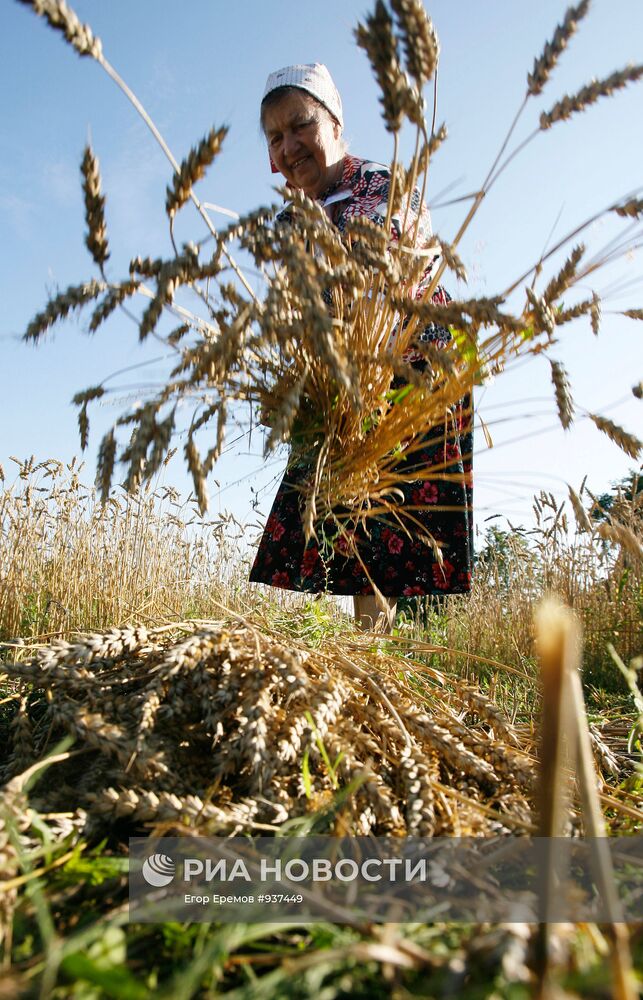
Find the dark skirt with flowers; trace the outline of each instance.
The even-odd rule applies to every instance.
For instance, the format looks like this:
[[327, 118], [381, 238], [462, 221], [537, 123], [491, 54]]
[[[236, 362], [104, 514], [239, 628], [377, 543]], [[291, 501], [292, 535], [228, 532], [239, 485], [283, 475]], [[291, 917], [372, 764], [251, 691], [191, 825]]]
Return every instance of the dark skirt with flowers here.
[[[302, 515], [305, 502], [301, 487], [312, 472], [311, 460], [291, 459], [278, 490], [250, 574], [250, 580], [294, 591], [355, 595], [374, 593], [369, 576], [382, 594], [390, 597], [466, 593], [470, 590], [473, 564], [471, 403], [467, 395], [456, 408], [447, 438], [443, 428], [437, 428], [422, 438], [422, 446], [398, 466], [407, 475], [418, 469], [418, 478], [399, 485], [405, 500], [398, 499], [402, 523], [389, 513], [368, 518], [365, 530], [359, 526], [354, 532], [355, 543], [368, 575], [355, 555], [348, 554], [346, 538], [337, 537], [337, 526], [316, 524], [317, 541], [313, 538], [306, 544], [302, 526]], [[423, 531], [432, 537], [440, 548], [441, 559], [421, 537]], [[420, 525], [403, 516], [404, 505]]]

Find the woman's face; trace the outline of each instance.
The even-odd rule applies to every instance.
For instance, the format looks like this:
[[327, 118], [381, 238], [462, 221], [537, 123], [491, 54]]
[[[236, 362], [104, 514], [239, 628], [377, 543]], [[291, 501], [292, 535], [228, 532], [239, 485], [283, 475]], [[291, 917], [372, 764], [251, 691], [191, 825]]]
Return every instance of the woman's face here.
[[316, 197], [337, 178], [338, 165], [343, 158], [343, 147], [340, 141], [341, 130], [339, 125], [325, 109], [314, 98], [302, 91], [294, 90], [283, 96], [281, 100], [264, 111], [264, 129], [271, 157], [275, 166], [284, 176], [291, 187], [302, 189], [310, 197]]

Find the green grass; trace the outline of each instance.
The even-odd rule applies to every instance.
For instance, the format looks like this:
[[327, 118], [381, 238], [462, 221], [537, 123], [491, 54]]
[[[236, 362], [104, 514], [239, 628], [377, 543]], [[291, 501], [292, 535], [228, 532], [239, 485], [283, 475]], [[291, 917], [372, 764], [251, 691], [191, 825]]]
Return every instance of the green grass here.
[[[101, 998], [183, 1000], [194, 997], [263, 998], [325, 998], [452, 997], [515, 1000], [533, 996], [530, 985], [516, 981], [525, 961], [530, 962], [529, 947], [515, 930], [484, 925], [407, 924], [367, 932], [334, 924], [185, 924], [173, 922], [154, 925], [127, 922], [125, 860], [115, 844], [90, 845], [81, 840], [70, 861], [29, 882], [18, 903], [13, 922], [12, 970], [18, 995], [97, 1000]], [[558, 977], [586, 1000], [609, 996], [609, 965], [600, 951], [601, 934], [591, 936], [579, 926], [568, 942], [570, 957]], [[388, 935], [394, 961], [404, 954], [396, 945], [399, 938], [422, 950], [424, 958], [420, 968], [407, 968], [369, 958], [369, 949]], [[26, 872], [43, 861], [42, 846], [22, 855], [21, 866]], [[643, 961], [643, 931], [639, 926], [633, 936], [635, 963]], [[49, 866], [65, 853], [68, 845], [60, 844], [48, 857]]]

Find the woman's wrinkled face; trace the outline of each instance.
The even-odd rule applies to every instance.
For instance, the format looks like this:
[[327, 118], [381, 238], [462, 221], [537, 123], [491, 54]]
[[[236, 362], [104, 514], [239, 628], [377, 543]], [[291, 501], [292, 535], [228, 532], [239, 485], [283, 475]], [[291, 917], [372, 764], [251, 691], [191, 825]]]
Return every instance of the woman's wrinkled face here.
[[316, 197], [336, 179], [339, 163], [343, 158], [343, 147], [340, 141], [341, 130], [339, 125], [321, 104], [305, 92], [293, 90], [283, 96], [279, 102], [265, 109], [263, 116], [263, 124], [271, 157], [275, 166], [284, 176], [290, 186], [301, 189], [310, 197]]

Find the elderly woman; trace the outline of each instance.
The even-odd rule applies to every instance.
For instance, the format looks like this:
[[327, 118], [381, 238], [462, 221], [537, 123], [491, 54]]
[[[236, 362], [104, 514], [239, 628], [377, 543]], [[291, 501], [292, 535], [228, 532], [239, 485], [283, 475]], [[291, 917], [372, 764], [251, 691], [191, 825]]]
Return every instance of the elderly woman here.
[[[403, 484], [404, 499], [415, 506], [417, 519], [441, 547], [441, 561], [422, 540], [411, 537], [395, 522], [387, 523], [385, 518], [373, 519], [373, 527], [360, 538], [359, 552], [371, 575], [370, 581], [358, 559], [336, 546], [331, 559], [322, 560], [314, 539], [306, 544], [302, 526], [301, 494], [297, 489], [307, 470], [300, 464], [289, 464], [277, 493], [251, 571], [250, 580], [292, 590], [353, 595], [357, 625], [363, 629], [382, 627], [386, 631], [392, 630], [399, 595], [466, 593], [470, 590], [472, 565], [471, 456], [470, 410], [466, 399], [456, 416], [456, 434], [446, 443], [428, 445], [417, 453], [417, 468], [439, 462], [449, 476]], [[261, 123], [267, 141], [272, 171], [282, 173], [291, 189], [299, 189], [320, 203], [341, 233], [350, 218], [365, 216], [382, 226], [385, 222], [390, 173], [386, 167], [348, 154], [343, 139], [342, 101], [326, 67], [321, 64], [287, 66], [269, 76], [261, 105]], [[415, 191], [407, 212], [405, 206], [391, 219], [391, 240], [400, 240], [404, 216], [408, 230], [418, 224], [418, 243], [424, 242], [431, 234], [428, 212]], [[432, 324], [423, 331], [420, 339], [442, 347], [450, 340], [449, 330]], [[421, 354], [411, 346], [402, 359], [420, 368], [426, 363]], [[371, 581], [385, 597], [388, 610], [381, 616]], [[432, 301], [445, 305], [449, 298], [439, 286]], [[425, 288], [429, 282], [433, 261], [421, 282]]]

